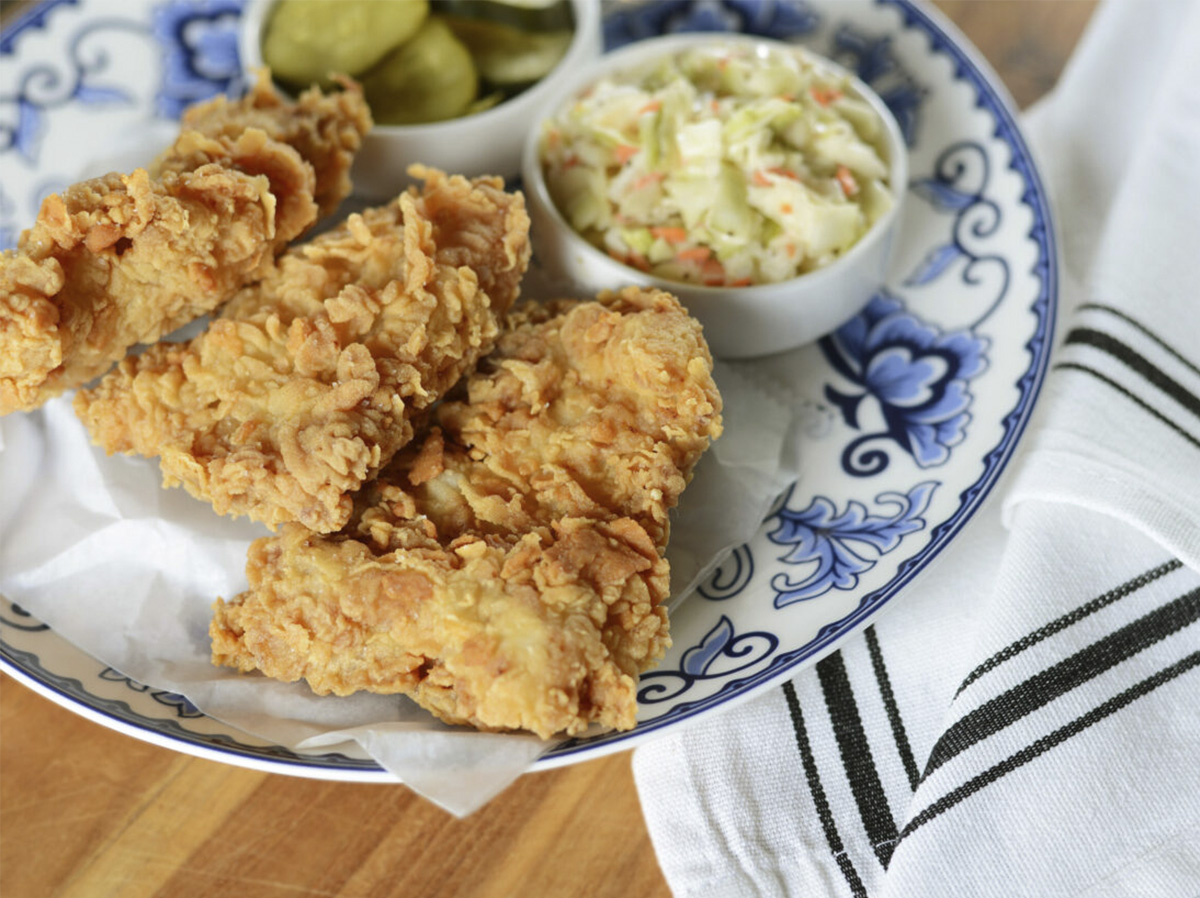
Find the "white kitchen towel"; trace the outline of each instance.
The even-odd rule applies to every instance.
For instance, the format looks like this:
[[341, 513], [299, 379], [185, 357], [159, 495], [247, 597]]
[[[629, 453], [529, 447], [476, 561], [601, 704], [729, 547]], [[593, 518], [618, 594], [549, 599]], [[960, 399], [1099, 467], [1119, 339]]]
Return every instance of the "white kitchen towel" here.
[[935, 568], [880, 620], [792, 681], [739, 708], [637, 750], [633, 766], [650, 832], [667, 880], [676, 896], [900, 896], [972, 898], [976, 896], [1200, 896], [1200, 215], [1200, 2], [1111, 0], [1102, 4], [1057, 89], [1026, 121], [1056, 208], [1064, 259], [1060, 342], [1028, 450], [1001, 492]]

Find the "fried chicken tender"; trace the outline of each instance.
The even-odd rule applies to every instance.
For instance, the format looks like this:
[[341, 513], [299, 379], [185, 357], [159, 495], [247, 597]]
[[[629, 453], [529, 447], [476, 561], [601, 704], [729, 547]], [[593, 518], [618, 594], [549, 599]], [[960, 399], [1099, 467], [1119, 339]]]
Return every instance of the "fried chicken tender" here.
[[423, 191], [413, 186], [390, 205], [350, 216], [342, 226], [289, 250], [259, 284], [239, 292], [203, 334], [185, 344], [160, 344], [124, 361], [94, 388], [77, 393], [75, 407], [95, 442], [107, 451], [160, 457], [165, 486], [180, 485], [224, 514], [247, 515], [272, 527], [293, 520], [319, 532], [337, 531], [348, 522], [354, 493], [413, 438], [413, 419], [424, 412], [493, 349], [501, 318], [514, 302], [529, 259], [528, 218], [522, 196], [504, 192], [499, 178], [469, 180], [414, 166], [411, 173], [426, 180]]
[[350, 191], [346, 170], [371, 121], [357, 88], [327, 98], [311, 92], [296, 103], [268, 99], [262, 84], [240, 101], [215, 101], [188, 115], [196, 124], [184, 131], [153, 168], [87, 180], [45, 200], [33, 227], [21, 234], [17, 250], [0, 253], [0, 414], [30, 409], [105, 372], [135, 344], [151, 342], [222, 305], [239, 288], [264, 276], [283, 247], [317, 221], [318, 205], [333, 206]]
[[[287, 99], [272, 86], [269, 71], [259, 70], [253, 88], [235, 101], [223, 96], [188, 108], [182, 118], [182, 128], [210, 137], [235, 138], [248, 129], [261, 130], [272, 139], [292, 146], [314, 168], [316, 183], [314, 195], [322, 216], [331, 214], [351, 190], [350, 169], [364, 137], [372, 125], [371, 114], [358, 85], [349, 79], [341, 79], [343, 90], [324, 93], [314, 86], [294, 101]], [[156, 171], [177, 170], [181, 162], [181, 153], [169, 151], [156, 163]]]
[[[111, 174], [74, 185], [44, 201], [35, 225], [21, 235], [17, 250], [0, 253], [0, 414], [32, 408], [103, 373], [138, 342], [150, 342], [215, 308], [246, 282], [263, 276], [273, 262], [274, 251], [315, 219], [312, 173], [293, 149], [249, 131], [240, 140], [209, 145], [205, 157], [225, 157], [153, 180], [143, 168], [128, 175]], [[255, 167], [286, 171], [299, 190], [281, 204], [267, 175], [231, 167], [234, 156], [255, 158]], [[291, 232], [277, 228], [276, 210], [290, 213], [284, 222]]]
[[427, 437], [407, 448], [360, 498], [350, 526], [327, 537], [293, 524], [251, 546], [247, 567], [249, 590], [228, 602], [217, 600], [210, 629], [214, 663], [291, 682], [303, 678], [316, 693], [406, 693], [441, 719], [489, 730], [529, 729], [543, 738], [583, 732], [591, 723], [625, 730], [635, 726], [637, 676], [658, 662], [669, 643], [665, 601], [669, 594], [668, 518], [703, 451], [721, 432], [721, 400], [711, 376], [712, 361], [699, 325], [667, 293], [632, 288], [591, 301], [523, 307], [496, 351], [467, 382], [464, 397], [442, 403]]

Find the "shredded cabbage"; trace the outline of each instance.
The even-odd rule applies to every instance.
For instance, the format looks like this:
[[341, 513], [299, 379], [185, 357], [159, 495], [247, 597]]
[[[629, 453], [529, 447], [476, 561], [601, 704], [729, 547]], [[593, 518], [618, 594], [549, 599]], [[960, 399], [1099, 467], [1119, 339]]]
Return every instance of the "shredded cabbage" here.
[[571, 226], [596, 246], [623, 262], [671, 280], [719, 286], [778, 282], [824, 266], [849, 250], [891, 206], [884, 126], [873, 108], [856, 94], [848, 79], [817, 65], [804, 54], [715, 46], [694, 49], [600, 80], [545, 123], [540, 139], [541, 158], [551, 196]]

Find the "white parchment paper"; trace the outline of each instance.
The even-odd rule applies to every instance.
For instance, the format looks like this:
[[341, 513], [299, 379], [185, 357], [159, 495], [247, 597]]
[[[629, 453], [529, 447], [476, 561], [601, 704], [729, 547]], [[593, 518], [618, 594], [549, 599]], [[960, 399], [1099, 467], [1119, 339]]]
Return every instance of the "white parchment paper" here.
[[[405, 698], [361, 694], [349, 697], [314, 696], [304, 684], [287, 684], [210, 665], [208, 628], [213, 600], [243, 592], [246, 549], [251, 541], [270, 532], [260, 525], [221, 517], [180, 489], [163, 490], [156, 460], [106, 455], [91, 445], [66, 396], [33, 413], [0, 417], [0, 591], [86, 652], [142, 684], [182, 694], [210, 716], [294, 750], [344, 750], [352, 742], [419, 793], [457, 815], [471, 813], [520, 775], [550, 745], [533, 736], [485, 734], [444, 725]], [[751, 538], [777, 496], [796, 476], [792, 433], [799, 418], [786, 402], [763, 386], [753, 363], [717, 366], [716, 376], [725, 404], [725, 433], [702, 460], [674, 518], [668, 557], [672, 564], [673, 608], [736, 546]]]

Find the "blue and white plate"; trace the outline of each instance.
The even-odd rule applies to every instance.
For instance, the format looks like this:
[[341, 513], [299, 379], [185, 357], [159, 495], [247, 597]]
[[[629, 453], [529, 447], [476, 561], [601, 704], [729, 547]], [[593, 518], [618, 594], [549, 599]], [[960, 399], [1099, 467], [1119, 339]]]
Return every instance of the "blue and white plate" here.
[[[566, 742], [537, 762], [542, 768], [595, 757], [720, 710], [790, 677], [871, 619], [949, 546], [1008, 465], [1031, 415], [1047, 365], [1057, 294], [1057, 261], [1046, 193], [1002, 87], [967, 42], [935, 13], [906, 0], [723, 0], [663, 0], [643, 6], [612, 5], [605, 22], [608, 47], [680, 30], [731, 30], [801, 42], [855, 70], [894, 109], [911, 148], [910, 184], [890, 283], [854, 321], [788, 360], [755, 363], [788, 376], [801, 402], [816, 412], [805, 434], [803, 479], [777, 505], [754, 539], [737, 551], [673, 617], [674, 647], [656, 670], [643, 677], [637, 730]], [[129, 134], [167, 125], [188, 103], [243, 86], [236, 48], [240, 0], [48, 0], [7, 24], [0, 45], [0, 245], [9, 246], [34, 217], [42, 197], [76, 179], [82, 153], [117, 152]], [[300, 754], [273, 746], [204, 715], [179, 696], [130, 681], [76, 648], [12, 604], [0, 608], [0, 668], [48, 697], [104, 725], [180, 751], [262, 769], [330, 779], [392, 782], [393, 777], [370, 760], [341, 754]]]

